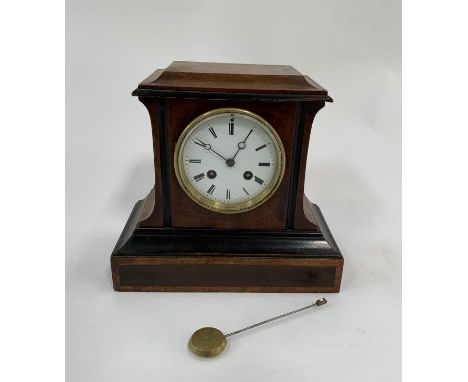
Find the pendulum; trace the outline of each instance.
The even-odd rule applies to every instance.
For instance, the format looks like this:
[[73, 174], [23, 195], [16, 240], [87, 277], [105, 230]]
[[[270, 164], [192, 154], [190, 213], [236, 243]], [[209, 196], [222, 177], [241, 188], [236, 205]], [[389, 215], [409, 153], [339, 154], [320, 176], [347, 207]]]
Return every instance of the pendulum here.
[[327, 299], [323, 298], [310, 305], [274, 317], [235, 331], [225, 334], [216, 328], [208, 327], [201, 328], [194, 332], [188, 344], [190, 350], [198, 356], [202, 357], [211, 358], [216, 356], [223, 352], [227, 344], [227, 338], [229, 337], [282, 318], [311, 308], [316, 306], [318, 307], [327, 303]]

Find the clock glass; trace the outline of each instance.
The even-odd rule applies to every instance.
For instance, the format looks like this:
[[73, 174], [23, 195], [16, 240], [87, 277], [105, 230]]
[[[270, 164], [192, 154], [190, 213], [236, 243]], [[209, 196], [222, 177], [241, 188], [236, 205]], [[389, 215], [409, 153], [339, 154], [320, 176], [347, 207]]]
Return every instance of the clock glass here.
[[181, 186], [190, 198], [205, 208], [222, 213], [241, 213], [257, 207], [262, 204], [272, 196], [281, 182], [285, 165], [284, 150], [281, 140], [271, 125], [261, 117], [247, 110], [235, 109], [216, 109], [202, 115], [190, 123], [181, 135], [177, 143], [174, 158], [176, 175]]

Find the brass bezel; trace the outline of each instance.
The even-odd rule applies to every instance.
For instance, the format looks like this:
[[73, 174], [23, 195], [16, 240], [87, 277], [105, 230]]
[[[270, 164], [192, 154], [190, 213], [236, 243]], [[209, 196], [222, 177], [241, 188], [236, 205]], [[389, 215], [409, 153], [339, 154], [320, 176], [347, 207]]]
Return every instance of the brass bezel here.
[[[249, 211], [260, 206], [268, 200], [275, 192], [278, 188], [283, 178], [285, 169], [285, 151], [281, 139], [275, 130], [265, 119], [254, 113], [243, 109], [235, 108], [218, 108], [205, 113], [194, 119], [182, 132], [176, 144], [174, 156], [174, 165], [175, 173], [179, 183], [186, 194], [194, 201], [201, 206], [212, 211], [227, 214], [234, 214]], [[256, 120], [265, 126], [270, 132], [276, 141], [279, 148], [279, 153], [280, 165], [276, 166], [274, 175], [271, 182], [263, 191], [253, 198], [247, 201], [230, 204], [223, 203], [209, 199], [195, 189], [186, 175], [183, 165], [183, 154], [182, 145], [189, 132], [199, 123], [203, 120], [214, 115], [223, 113], [237, 113], [246, 115]]]

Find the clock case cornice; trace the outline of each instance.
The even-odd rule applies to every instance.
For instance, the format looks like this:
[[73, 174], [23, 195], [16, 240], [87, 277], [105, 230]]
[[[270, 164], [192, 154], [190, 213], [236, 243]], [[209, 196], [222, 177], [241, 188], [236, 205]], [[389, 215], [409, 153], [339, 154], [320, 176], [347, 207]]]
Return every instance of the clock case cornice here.
[[326, 89], [307, 76], [302, 74], [291, 66], [283, 65], [263, 65], [190, 62], [182, 61], [175, 61], [167, 69], [158, 69], [139, 84], [137, 88], [131, 94], [135, 96], [159, 96], [163, 97], [202, 98], [243, 99], [256, 99], [262, 101], [317, 101], [333, 102]]

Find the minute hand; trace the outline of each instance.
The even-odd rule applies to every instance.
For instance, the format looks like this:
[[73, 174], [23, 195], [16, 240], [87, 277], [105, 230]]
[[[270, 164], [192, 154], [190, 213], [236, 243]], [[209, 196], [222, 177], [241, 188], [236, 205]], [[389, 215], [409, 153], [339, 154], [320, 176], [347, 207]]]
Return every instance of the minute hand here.
[[199, 142], [194, 141], [194, 143], [199, 145], [203, 147], [207, 150], [211, 151], [220, 157], [225, 161], [227, 161], [227, 159], [225, 158], [220, 154], [214, 150], [212, 148], [210, 144], [207, 144], [200, 140], [201, 139], [196, 138]]
[[236, 157], [240, 150], [245, 148], [245, 143], [248, 138], [252, 132], [254, 130], [252, 129], [251, 129], [244, 140], [243, 141], [238, 143], [238, 148], [236, 152], [232, 158], [234, 160], [235, 156]]

